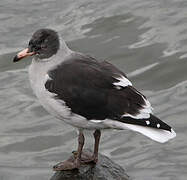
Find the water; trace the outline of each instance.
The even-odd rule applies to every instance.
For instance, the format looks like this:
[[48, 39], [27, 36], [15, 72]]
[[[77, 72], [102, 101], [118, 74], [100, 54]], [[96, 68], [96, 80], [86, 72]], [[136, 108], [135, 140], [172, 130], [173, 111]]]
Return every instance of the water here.
[[[75, 1], [71, 0], [35, 0], [31, 1], [19, 0], [15, 1], [7, 0], [0, 0], [0, 6], [0, 123], [0, 180], [44, 180], [49, 179], [53, 174], [51, 167], [59, 161], [67, 158], [76, 147], [76, 133], [75, 129], [50, 116], [40, 105], [30, 89], [27, 72], [30, 59], [26, 59], [16, 64], [12, 63], [12, 59], [17, 51], [26, 47], [30, 37], [35, 30], [44, 27], [54, 28], [62, 35], [72, 49], [90, 54], [101, 59], [106, 59], [114, 64], [128, 75], [134, 85], [146, 95], [154, 107], [154, 113], [173, 127], [177, 133], [177, 137], [171, 141], [165, 144], [156, 143], [145, 137], [130, 131], [107, 131], [103, 132], [100, 151], [125, 168], [133, 180], [187, 180], [187, 144], [186, 140], [187, 128], [187, 70], [187, 20], [186, 16], [187, 2], [183, 0], [114, 0], [94, 0], [90, 1], [80, 0]], [[93, 138], [88, 132], [87, 147], [92, 147]]]

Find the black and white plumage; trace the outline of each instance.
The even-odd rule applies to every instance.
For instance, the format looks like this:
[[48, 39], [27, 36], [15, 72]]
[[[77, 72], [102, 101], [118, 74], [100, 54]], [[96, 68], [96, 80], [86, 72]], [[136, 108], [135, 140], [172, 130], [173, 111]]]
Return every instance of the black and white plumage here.
[[156, 141], [163, 143], [177, 136], [171, 127], [152, 114], [152, 109], [151, 105], [144, 95], [135, 89], [124, 73], [111, 64], [105, 61], [100, 62], [90, 56], [75, 52], [69, 49], [64, 41], [59, 39], [58, 34], [52, 30], [48, 29], [41, 29], [34, 33], [27, 49], [19, 53], [14, 59], [15, 62], [26, 56], [34, 55], [29, 71], [31, 85], [36, 95], [46, 110], [56, 117], [80, 129], [105, 129], [109, 128], [122, 129], [130, 129], [143, 134]]
[[[138, 130], [138, 132], [140, 132], [156, 141], [163, 142], [167, 141], [173, 135], [175, 135], [171, 127], [166, 124], [152, 114], [152, 109], [151, 105], [144, 95], [143, 95], [134, 88], [123, 72], [119, 70], [111, 64], [105, 61], [99, 62], [92, 57], [83, 54], [75, 53], [71, 57], [54, 68], [48, 71], [48, 75], [49, 77], [45, 84], [45, 88], [50, 92], [55, 94], [54, 98], [58, 100], [62, 100], [68, 108], [70, 108], [72, 113], [80, 115], [90, 121], [98, 124], [103, 124], [103, 128], [107, 128], [107, 120], [110, 120], [109, 127], [112, 120], [114, 124], [112, 128], [123, 129], [124, 126], [118, 127], [122, 123], [147, 127], [155, 128], [159, 131], [168, 131], [168, 137], [162, 137], [161, 139], [157, 139], [157, 137], [151, 136]], [[137, 128], [133, 129], [133, 125], [131, 128], [127, 126], [128, 128], [137, 131]], [[89, 129], [95, 129], [94, 124], [93, 127], [89, 127]]]

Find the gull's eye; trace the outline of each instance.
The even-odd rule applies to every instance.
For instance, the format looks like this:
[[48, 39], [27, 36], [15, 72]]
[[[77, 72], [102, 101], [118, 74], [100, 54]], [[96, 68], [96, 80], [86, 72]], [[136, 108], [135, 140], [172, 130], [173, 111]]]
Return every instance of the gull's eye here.
[[41, 44], [41, 49], [47, 49], [47, 45], [45, 44]]

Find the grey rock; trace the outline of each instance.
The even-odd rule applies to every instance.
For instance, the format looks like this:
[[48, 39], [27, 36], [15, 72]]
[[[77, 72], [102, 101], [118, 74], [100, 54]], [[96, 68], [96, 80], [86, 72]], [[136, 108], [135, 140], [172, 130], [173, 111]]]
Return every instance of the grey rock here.
[[99, 159], [97, 164], [96, 165], [94, 164], [81, 165], [81, 167], [77, 170], [59, 171], [58, 171], [52, 176], [50, 180], [129, 180], [129, 176], [125, 173], [125, 171], [122, 167], [115, 163], [107, 157], [103, 155], [99, 154]]

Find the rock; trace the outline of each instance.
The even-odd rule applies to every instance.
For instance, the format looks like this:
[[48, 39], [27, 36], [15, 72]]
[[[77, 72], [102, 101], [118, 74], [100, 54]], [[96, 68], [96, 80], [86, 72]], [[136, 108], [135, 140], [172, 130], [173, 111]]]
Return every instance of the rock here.
[[[91, 164], [81, 165], [81, 167], [77, 170], [62, 171], [58, 171], [52, 176], [50, 180], [128, 180], [129, 178], [129, 177], [125, 172], [125, 171], [122, 167], [115, 163], [107, 157], [103, 155], [99, 154], [99, 159], [97, 164]], [[88, 150], [84, 151], [86, 152], [90, 151]]]

